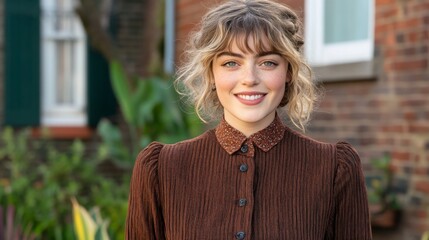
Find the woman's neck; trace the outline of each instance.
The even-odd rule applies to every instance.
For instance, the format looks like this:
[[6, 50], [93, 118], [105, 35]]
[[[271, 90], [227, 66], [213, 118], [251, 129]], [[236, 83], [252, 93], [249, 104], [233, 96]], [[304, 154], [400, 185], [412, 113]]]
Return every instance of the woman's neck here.
[[226, 114], [224, 114], [224, 118], [227, 123], [242, 133], [247, 137], [249, 137], [255, 133], [259, 132], [267, 127], [274, 121], [276, 114], [274, 111], [273, 113], [267, 116], [259, 121], [255, 122], [251, 122], [241, 121], [232, 115]]

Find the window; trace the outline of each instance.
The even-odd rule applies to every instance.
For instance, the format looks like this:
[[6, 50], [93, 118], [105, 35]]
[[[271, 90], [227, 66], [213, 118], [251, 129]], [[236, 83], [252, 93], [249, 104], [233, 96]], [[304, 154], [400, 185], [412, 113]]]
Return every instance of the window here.
[[305, 53], [311, 66], [322, 66], [358, 62], [370, 61], [373, 57], [373, 51], [374, 39], [373, 35], [374, 23], [374, 0], [306, 0], [306, 4], [305, 8], [306, 12], [306, 25], [305, 30], [306, 42]]
[[52, 128], [70, 127], [76, 129], [81, 128], [96, 127], [101, 118], [113, 116], [117, 113], [117, 103], [111, 87], [108, 62], [100, 53], [87, 43], [86, 36], [74, 11], [74, 5], [79, 0], [4, 0], [4, 76], [3, 83], [4, 89], [2, 98], [4, 105], [2, 124], [14, 127], [33, 127], [48, 126]]
[[85, 33], [79, 19], [74, 11], [76, 0], [41, 0], [41, 97], [41, 125], [50, 126], [84, 126], [87, 124], [86, 107], [86, 42]]

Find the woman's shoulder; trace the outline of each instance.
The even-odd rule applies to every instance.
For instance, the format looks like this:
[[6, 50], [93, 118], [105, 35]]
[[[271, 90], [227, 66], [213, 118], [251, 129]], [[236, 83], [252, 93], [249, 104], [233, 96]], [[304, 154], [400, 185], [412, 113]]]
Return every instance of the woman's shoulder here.
[[288, 142], [289, 142], [295, 145], [299, 145], [306, 149], [308, 151], [322, 151], [328, 153], [333, 153], [335, 150], [335, 144], [330, 143], [318, 140], [310, 136], [298, 131], [286, 126], [285, 128], [286, 128], [284, 139]]
[[200, 135], [195, 137], [171, 144], [162, 143], [158, 142], [153, 142], [143, 149], [138, 155], [137, 160], [142, 162], [148, 164], [152, 162], [155, 163], [159, 161], [159, 158], [167, 157], [169, 160], [173, 156], [183, 156], [183, 154], [190, 151], [194, 151], [194, 149], [201, 149], [214, 142], [215, 138], [214, 131], [212, 130], [208, 130]]
[[343, 167], [350, 168], [355, 168], [360, 169], [361, 167], [361, 163], [360, 158], [358, 153], [352, 145], [347, 142], [340, 141], [335, 144], [336, 150], [336, 158], [338, 165], [342, 165]]
[[352, 145], [344, 141], [340, 141], [335, 143], [331, 143], [318, 140], [295, 130], [288, 128], [285, 132], [285, 138], [294, 143], [302, 146], [308, 151], [315, 151], [325, 156], [329, 155], [333, 157], [337, 164], [350, 164], [360, 162], [359, 156], [357, 152]]
[[204, 148], [208, 145], [212, 144], [216, 142], [216, 139], [214, 134], [214, 130], [211, 129], [195, 137], [171, 144], [166, 144], [164, 145], [163, 154], [179, 154], [184, 151], [188, 152], [196, 148]]
[[146, 166], [150, 166], [154, 167], [158, 161], [158, 157], [162, 148], [164, 147], [164, 144], [163, 144], [159, 142], [153, 142], [140, 151], [136, 158], [135, 166], [139, 166], [139, 165], [143, 167]]

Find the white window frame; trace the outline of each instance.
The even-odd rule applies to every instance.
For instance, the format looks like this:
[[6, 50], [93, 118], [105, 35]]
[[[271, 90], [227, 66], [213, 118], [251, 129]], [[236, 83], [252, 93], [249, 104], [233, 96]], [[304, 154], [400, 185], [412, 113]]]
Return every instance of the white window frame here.
[[[41, 126], [87, 126], [86, 101], [86, 35], [82, 25], [78, 17], [74, 12], [74, 7], [77, 0], [64, 0], [70, 2], [70, 12], [73, 23], [73, 30], [57, 31], [53, 28], [55, 20], [54, 14], [57, 14], [56, 3], [60, 0], [41, 0], [41, 8], [42, 12], [41, 19], [41, 92]], [[56, 67], [57, 59], [56, 41], [74, 41], [73, 47], [68, 51], [71, 51], [69, 57], [64, 57], [64, 61], [75, 61], [72, 63], [68, 62], [74, 69], [68, 69], [63, 73], [67, 77], [71, 77], [72, 83], [72, 102], [67, 104], [61, 103], [56, 100], [56, 77], [57, 71]]]
[[324, 41], [324, 8], [325, 0], [305, 0], [305, 37], [306, 41], [305, 54], [310, 65], [315, 66], [321, 66], [369, 61], [373, 59], [374, 39], [374, 0], [370, 0], [369, 9], [369, 15], [368, 38], [364, 40], [345, 42], [341, 43], [325, 44]]

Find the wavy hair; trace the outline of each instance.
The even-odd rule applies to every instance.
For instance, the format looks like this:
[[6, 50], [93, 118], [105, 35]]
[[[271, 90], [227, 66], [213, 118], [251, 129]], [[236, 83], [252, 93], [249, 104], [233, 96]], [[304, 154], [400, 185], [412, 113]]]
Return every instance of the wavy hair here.
[[[195, 110], [202, 121], [206, 122], [221, 115], [223, 110], [216, 93], [213, 89], [214, 79], [212, 71], [212, 63], [218, 53], [231, 47], [234, 40], [241, 50], [258, 52], [266, 50], [262, 40], [267, 39], [272, 49], [283, 57], [288, 63], [288, 74], [289, 81], [286, 86], [284, 96], [278, 108], [285, 110], [292, 123], [303, 131], [311, 113], [316, 99], [316, 93], [311, 70], [303, 57], [301, 48], [304, 43], [301, 31], [301, 23], [295, 13], [288, 6], [268, 0], [231, 0], [212, 9], [203, 17], [198, 31], [192, 33], [188, 44], [184, 62], [177, 72], [176, 87], [177, 91], [195, 106]], [[253, 37], [256, 49], [251, 49], [248, 44], [248, 37]]]

